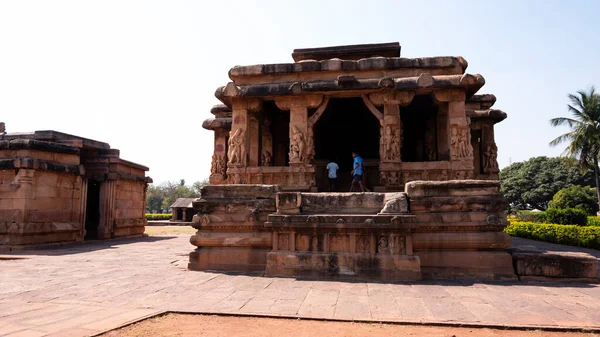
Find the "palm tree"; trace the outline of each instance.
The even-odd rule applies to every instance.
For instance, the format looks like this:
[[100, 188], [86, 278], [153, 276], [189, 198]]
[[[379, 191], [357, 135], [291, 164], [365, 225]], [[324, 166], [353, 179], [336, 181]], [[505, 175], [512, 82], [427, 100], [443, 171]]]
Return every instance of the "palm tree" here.
[[550, 142], [550, 146], [556, 146], [563, 143], [569, 143], [562, 155], [576, 159], [581, 170], [593, 167], [595, 177], [597, 196], [600, 204], [600, 195], [599, 172], [598, 164], [600, 152], [600, 95], [596, 92], [593, 86], [587, 94], [585, 91], [578, 91], [577, 95], [569, 94], [568, 97], [571, 102], [568, 106], [568, 110], [572, 114], [572, 118], [562, 117], [552, 118], [550, 122], [552, 126], [557, 126], [568, 125], [572, 130], [560, 136]]

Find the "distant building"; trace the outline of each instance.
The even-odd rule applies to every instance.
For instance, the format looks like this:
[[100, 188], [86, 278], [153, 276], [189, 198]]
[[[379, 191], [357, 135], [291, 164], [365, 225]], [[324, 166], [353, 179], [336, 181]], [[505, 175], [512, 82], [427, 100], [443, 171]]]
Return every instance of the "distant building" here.
[[191, 222], [194, 213], [193, 212], [193, 207], [192, 202], [197, 198], [179, 198], [170, 206], [172, 210], [172, 217], [171, 221], [176, 222], [174, 221]]
[[146, 189], [151, 179], [145, 175], [147, 167], [124, 160], [119, 157], [119, 150], [110, 148], [110, 144], [54, 131], [36, 131], [29, 133], [7, 133], [0, 142], [0, 250], [12, 250], [28, 246], [60, 243], [96, 239], [104, 239], [144, 234]]

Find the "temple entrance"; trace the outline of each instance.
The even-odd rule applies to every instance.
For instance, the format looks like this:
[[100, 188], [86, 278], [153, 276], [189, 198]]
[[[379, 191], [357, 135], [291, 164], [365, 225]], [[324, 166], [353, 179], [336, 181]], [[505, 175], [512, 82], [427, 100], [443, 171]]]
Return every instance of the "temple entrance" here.
[[422, 162], [439, 160], [438, 147], [438, 107], [431, 95], [420, 95], [415, 97], [409, 105], [401, 109], [401, 118], [403, 129], [403, 139], [401, 153], [403, 162]]
[[353, 159], [352, 152], [358, 152], [365, 161], [366, 175], [366, 185], [371, 189], [378, 179], [380, 127], [378, 120], [367, 108], [361, 98], [332, 98], [323, 114], [314, 127], [315, 158], [313, 163], [316, 167], [316, 182], [319, 191], [329, 191], [329, 183], [325, 165], [334, 160], [340, 168], [338, 172], [338, 183], [335, 191], [346, 192], [350, 190]]
[[84, 240], [93, 240], [98, 239], [98, 233], [100, 205], [100, 183], [96, 181], [89, 180], [87, 189], [86, 210], [85, 228], [86, 232]]

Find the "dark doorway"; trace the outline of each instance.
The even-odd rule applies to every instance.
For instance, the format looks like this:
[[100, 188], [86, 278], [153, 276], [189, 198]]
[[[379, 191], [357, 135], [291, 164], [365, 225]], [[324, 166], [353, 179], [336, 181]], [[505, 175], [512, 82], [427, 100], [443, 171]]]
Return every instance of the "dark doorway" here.
[[337, 191], [348, 191], [351, 183], [350, 174], [353, 162], [352, 152], [357, 152], [364, 158], [368, 179], [373, 178], [378, 179], [380, 128], [379, 122], [368, 109], [361, 98], [331, 98], [327, 108], [314, 127], [314, 133], [316, 178], [319, 191], [328, 191], [328, 179], [325, 168], [329, 161], [335, 161], [339, 166]]
[[86, 210], [85, 229], [86, 231], [85, 240], [93, 240], [98, 239], [98, 230], [100, 214], [100, 182], [89, 180], [87, 189]]
[[484, 154], [482, 146], [482, 134], [481, 130], [471, 130], [471, 144], [473, 148], [474, 166], [474, 174], [479, 175], [484, 173], [484, 167], [483, 154]]
[[186, 221], [186, 219], [183, 219], [183, 209], [181, 208], [176, 208], [176, 220], [182, 221]]
[[430, 95], [421, 95], [415, 97], [409, 106], [401, 109], [401, 118], [403, 129], [403, 138], [401, 151], [402, 161], [407, 162], [415, 162], [436, 161], [438, 156], [437, 141], [437, 117], [438, 107]]
[[[272, 166], [288, 166], [289, 162], [289, 149], [290, 145], [289, 134], [290, 112], [281, 110], [277, 107], [273, 101], [267, 101], [263, 103], [263, 108], [264, 118], [270, 121], [270, 130], [272, 137]], [[260, 152], [262, 154], [262, 148]]]

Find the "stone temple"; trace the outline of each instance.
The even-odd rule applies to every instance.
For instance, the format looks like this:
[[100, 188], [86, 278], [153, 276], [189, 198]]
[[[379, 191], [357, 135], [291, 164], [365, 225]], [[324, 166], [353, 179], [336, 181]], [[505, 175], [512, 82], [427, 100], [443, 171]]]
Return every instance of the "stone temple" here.
[[[480, 74], [466, 74], [467, 62], [461, 57], [401, 58], [399, 43], [387, 43], [293, 50], [294, 63], [236, 66], [229, 70], [230, 83], [217, 89], [215, 95], [222, 103], [211, 110], [215, 117], [204, 122], [203, 128], [214, 131], [214, 152], [212, 158], [210, 183], [194, 203], [194, 226], [199, 230], [190, 240], [197, 248], [190, 255], [189, 269], [256, 272], [270, 275], [365, 278], [391, 280], [411, 280], [425, 278], [471, 278], [498, 279], [515, 278], [510, 255], [503, 250], [510, 245], [510, 237], [502, 231], [506, 224], [504, 213], [506, 202], [499, 193], [497, 149], [494, 139], [494, 124], [506, 118], [506, 113], [491, 108], [497, 98], [489, 94], [477, 94], [486, 81]], [[366, 172], [363, 178], [370, 193], [347, 193], [351, 181], [352, 152], [358, 152], [365, 161]], [[333, 160], [340, 166], [338, 190], [329, 192], [325, 166]]]
[[109, 144], [93, 140], [54, 131], [38, 131], [27, 133], [6, 133], [0, 129], [0, 251], [58, 245], [86, 240], [105, 239], [140, 235], [144, 233], [146, 223], [145, 212], [147, 184], [153, 181], [145, 175], [147, 167], [121, 159], [119, 150], [110, 148]]

